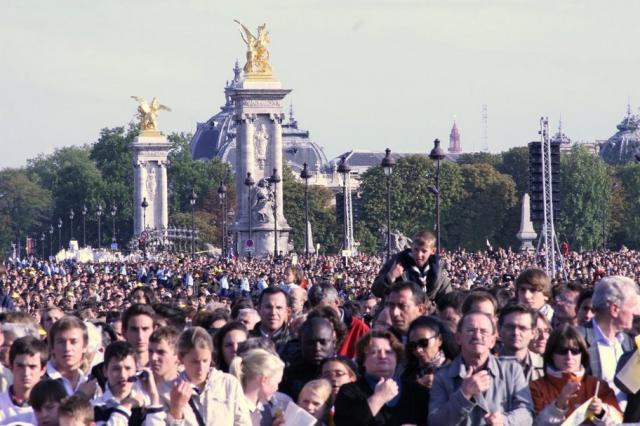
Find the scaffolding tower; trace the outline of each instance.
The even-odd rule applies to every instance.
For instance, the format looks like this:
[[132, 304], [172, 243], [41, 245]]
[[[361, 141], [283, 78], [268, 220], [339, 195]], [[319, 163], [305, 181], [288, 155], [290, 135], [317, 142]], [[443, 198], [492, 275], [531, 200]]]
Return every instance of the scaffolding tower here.
[[356, 246], [354, 238], [353, 221], [352, 193], [350, 185], [350, 173], [346, 173], [343, 175], [345, 180], [344, 185], [344, 201], [343, 199], [344, 212], [345, 240], [343, 249], [347, 251], [353, 256], [356, 252]]
[[[541, 163], [543, 178], [543, 218], [542, 231], [538, 241], [536, 255], [539, 256], [543, 253], [545, 270], [550, 277], [554, 278], [559, 274], [566, 276], [562, 254], [559, 248], [558, 241], [555, 231], [554, 220], [553, 189], [551, 151], [551, 141], [549, 135], [548, 117], [541, 117], [540, 122], [541, 148]], [[542, 246], [544, 246], [544, 250], [542, 253]]]

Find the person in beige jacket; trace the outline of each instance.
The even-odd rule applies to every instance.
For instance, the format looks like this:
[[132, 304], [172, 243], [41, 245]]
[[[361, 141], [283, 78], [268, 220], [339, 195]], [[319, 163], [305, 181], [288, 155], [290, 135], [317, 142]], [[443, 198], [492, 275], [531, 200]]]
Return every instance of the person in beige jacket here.
[[207, 332], [202, 327], [191, 327], [182, 332], [179, 337], [177, 346], [180, 360], [184, 367], [184, 371], [179, 375], [169, 394], [164, 399], [169, 401], [167, 417], [167, 426], [203, 426], [210, 425], [223, 426], [227, 425], [250, 426], [251, 422], [247, 405], [243, 403], [244, 397], [242, 387], [236, 378], [211, 367], [213, 346], [211, 338]]

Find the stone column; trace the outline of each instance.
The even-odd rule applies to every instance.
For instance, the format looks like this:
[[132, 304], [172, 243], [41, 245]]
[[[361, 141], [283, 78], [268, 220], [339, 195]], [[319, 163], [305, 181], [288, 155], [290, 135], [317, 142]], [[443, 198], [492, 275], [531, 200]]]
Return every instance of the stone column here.
[[[283, 179], [283, 157], [282, 124], [281, 124], [285, 114], [277, 113], [275, 114], [270, 114], [270, 118], [272, 122], [270, 138], [272, 142], [271, 147], [271, 159], [272, 169], [267, 172], [270, 177], [275, 167], [279, 174]], [[283, 218], [283, 188], [282, 179], [277, 185], [277, 197], [278, 213], [277, 211], [278, 223], [280, 224]]]
[[[158, 196], [163, 200], [168, 200], [168, 186], [167, 171], [168, 161], [159, 162], [160, 177], [160, 187], [158, 192]], [[162, 203], [161, 221], [161, 227], [168, 228], [168, 202], [164, 202], [166, 203]]]

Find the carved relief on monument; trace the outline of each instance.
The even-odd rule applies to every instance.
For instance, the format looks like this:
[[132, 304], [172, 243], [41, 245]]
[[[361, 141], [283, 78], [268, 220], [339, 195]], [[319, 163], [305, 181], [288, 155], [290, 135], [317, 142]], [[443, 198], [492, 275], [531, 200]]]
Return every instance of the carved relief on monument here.
[[266, 161], [267, 147], [269, 140], [269, 136], [266, 130], [266, 127], [264, 123], [259, 125], [259, 127], [254, 136], [255, 154], [260, 170], [264, 170], [265, 163]]
[[266, 99], [243, 99], [240, 101], [240, 105], [250, 107], [278, 107], [278, 108], [282, 107], [282, 102], [278, 100]]
[[255, 194], [254, 196], [255, 202], [252, 208], [252, 213], [254, 216], [257, 223], [262, 224], [266, 224], [273, 223], [273, 210], [275, 195], [268, 180], [266, 178], [262, 178], [258, 183], [255, 189]]
[[147, 174], [146, 187], [147, 198], [150, 203], [154, 200], [156, 194], [157, 180], [155, 168], [151, 163]]

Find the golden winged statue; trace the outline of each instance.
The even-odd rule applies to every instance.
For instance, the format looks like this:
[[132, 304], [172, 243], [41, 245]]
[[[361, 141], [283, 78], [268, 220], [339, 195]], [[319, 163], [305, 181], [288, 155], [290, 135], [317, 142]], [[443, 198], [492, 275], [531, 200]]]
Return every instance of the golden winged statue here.
[[139, 129], [142, 131], [157, 131], [157, 115], [160, 110], [172, 111], [170, 108], [160, 103], [156, 96], [152, 99], [150, 105], [144, 98], [137, 96], [130, 96], [138, 102], [137, 115], [139, 122]]
[[237, 20], [233, 20], [241, 26], [241, 36], [247, 47], [247, 51], [246, 55], [247, 61], [243, 68], [246, 75], [270, 77], [272, 73], [272, 69], [269, 60], [270, 56], [267, 47], [271, 40], [265, 24], [260, 25], [257, 29], [257, 36], [254, 36], [249, 29]]

